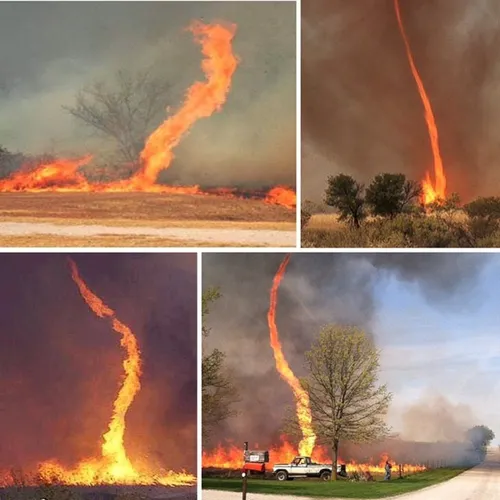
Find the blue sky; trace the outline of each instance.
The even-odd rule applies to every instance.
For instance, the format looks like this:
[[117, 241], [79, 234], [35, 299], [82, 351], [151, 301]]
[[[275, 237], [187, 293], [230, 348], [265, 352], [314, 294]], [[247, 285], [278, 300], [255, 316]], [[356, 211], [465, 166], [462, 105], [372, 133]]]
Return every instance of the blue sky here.
[[[376, 315], [374, 330], [376, 341], [382, 352], [382, 378], [394, 395], [389, 421], [396, 431], [402, 430], [401, 412], [407, 407], [425, 398], [443, 396], [453, 405], [468, 405], [477, 423], [487, 425], [497, 433], [496, 443], [500, 442], [500, 321], [500, 257], [476, 254], [476, 258], [489, 260], [474, 285], [455, 294], [432, 300], [422, 289], [420, 284], [398, 281], [393, 274], [385, 274], [376, 287]], [[464, 414], [463, 408], [457, 408], [457, 413]]]

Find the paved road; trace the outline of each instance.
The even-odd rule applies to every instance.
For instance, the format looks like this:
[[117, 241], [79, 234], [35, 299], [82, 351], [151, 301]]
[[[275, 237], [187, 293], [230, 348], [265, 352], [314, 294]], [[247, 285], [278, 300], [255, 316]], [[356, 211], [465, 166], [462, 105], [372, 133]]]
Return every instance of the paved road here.
[[50, 235], [65, 237], [88, 237], [100, 235], [129, 235], [148, 236], [178, 240], [182, 242], [191, 241], [214, 245], [235, 244], [242, 246], [268, 246], [295, 247], [296, 241], [295, 231], [284, 231], [259, 229], [255, 230], [251, 229], [185, 228], [118, 227], [99, 225], [63, 225], [47, 223], [15, 222], [1, 222], [0, 227], [0, 235], [7, 236]]
[[[486, 461], [482, 464], [446, 482], [407, 494], [389, 497], [393, 500], [399, 499], [404, 500], [500, 500], [500, 453], [496, 450], [488, 453]], [[207, 490], [203, 490], [202, 500], [241, 500], [241, 493], [236, 493]], [[247, 495], [248, 500], [282, 500], [286, 497], [279, 495], [252, 494]], [[314, 500], [309, 497], [288, 497], [294, 500]], [[327, 500], [342, 500], [336, 498], [324, 499]]]
[[488, 453], [486, 461], [482, 464], [444, 483], [409, 494], [396, 497], [406, 500], [443, 500], [447, 499], [454, 500], [500, 500], [500, 453], [496, 450]]

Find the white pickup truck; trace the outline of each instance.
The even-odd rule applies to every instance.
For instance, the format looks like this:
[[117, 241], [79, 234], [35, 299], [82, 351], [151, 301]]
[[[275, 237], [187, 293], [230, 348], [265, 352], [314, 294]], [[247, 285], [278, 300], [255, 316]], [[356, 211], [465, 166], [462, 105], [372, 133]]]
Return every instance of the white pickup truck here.
[[[331, 479], [332, 468], [332, 464], [319, 464], [312, 462], [310, 457], [297, 456], [290, 464], [275, 464], [273, 467], [273, 472], [278, 481], [284, 481], [290, 479], [297, 478], [318, 477], [325, 481]], [[346, 476], [346, 470], [344, 465], [337, 465], [337, 475]]]

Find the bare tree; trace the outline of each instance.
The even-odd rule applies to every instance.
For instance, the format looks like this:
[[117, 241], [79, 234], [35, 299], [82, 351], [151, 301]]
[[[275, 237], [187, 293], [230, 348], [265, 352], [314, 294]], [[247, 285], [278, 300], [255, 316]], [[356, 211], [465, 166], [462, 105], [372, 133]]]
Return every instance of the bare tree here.
[[137, 162], [145, 140], [153, 125], [159, 124], [160, 116], [164, 114], [171, 85], [151, 75], [149, 71], [133, 73], [123, 70], [117, 72], [111, 87], [102, 80], [84, 88], [77, 94], [75, 105], [71, 107], [64, 107], [69, 113], [102, 136], [110, 137], [117, 143], [119, 153], [124, 160], [133, 164]]
[[[225, 354], [217, 348], [202, 356], [202, 434], [203, 438], [207, 438], [214, 426], [222, 422], [235, 414], [232, 405], [239, 400], [237, 390], [231, 379], [225, 365]], [[209, 305], [222, 296], [218, 289], [212, 288], [204, 292], [202, 298], [202, 315], [203, 319], [202, 332], [204, 339], [209, 335], [210, 329], [206, 326], [205, 321], [209, 311]]]
[[306, 354], [306, 364], [309, 374], [302, 382], [309, 394], [314, 427], [319, 440], [331, 446], [333, 463], [332, 479], [337, 480], [337, 466], [339, 446], [342, 441], [357, 443], [374, 441], [387, 436], [389, 430], [383, 421], [392, 397], [385, 385], [377, 386], [377, 380], [379, 365], [379, 352], [364, 332], [352, 327], [343, 327], [328, 325], [321, 330], [319, 337]]

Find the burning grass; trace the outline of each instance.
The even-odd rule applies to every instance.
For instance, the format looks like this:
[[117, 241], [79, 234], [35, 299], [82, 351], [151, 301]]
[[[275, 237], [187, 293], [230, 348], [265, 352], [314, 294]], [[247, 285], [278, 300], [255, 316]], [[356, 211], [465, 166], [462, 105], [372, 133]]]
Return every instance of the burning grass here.
[[[384, 498], [394, 495], [408, 493], [414, 491], [446, 481], [465, 471], [464, 468], [444, 468], [422, 472], [399, 479], [394, 479], [389, 482], [381, 481], [379, 476], [372, 482], [356, 482], [341, 480], [334, 482], [326, 482], [311, 479], [280, 482], [271, 480], [251, 479], [248, 483], [248, 492], [253, 493], [275, 494], [286, 496], [299, 496], [323, 498], [339, 497], [344, 498], [366, 499]], [[242, 484], [241, 479], [204, 478], [202, 482], [203, 489], [207, 489], [240, 492]]]

